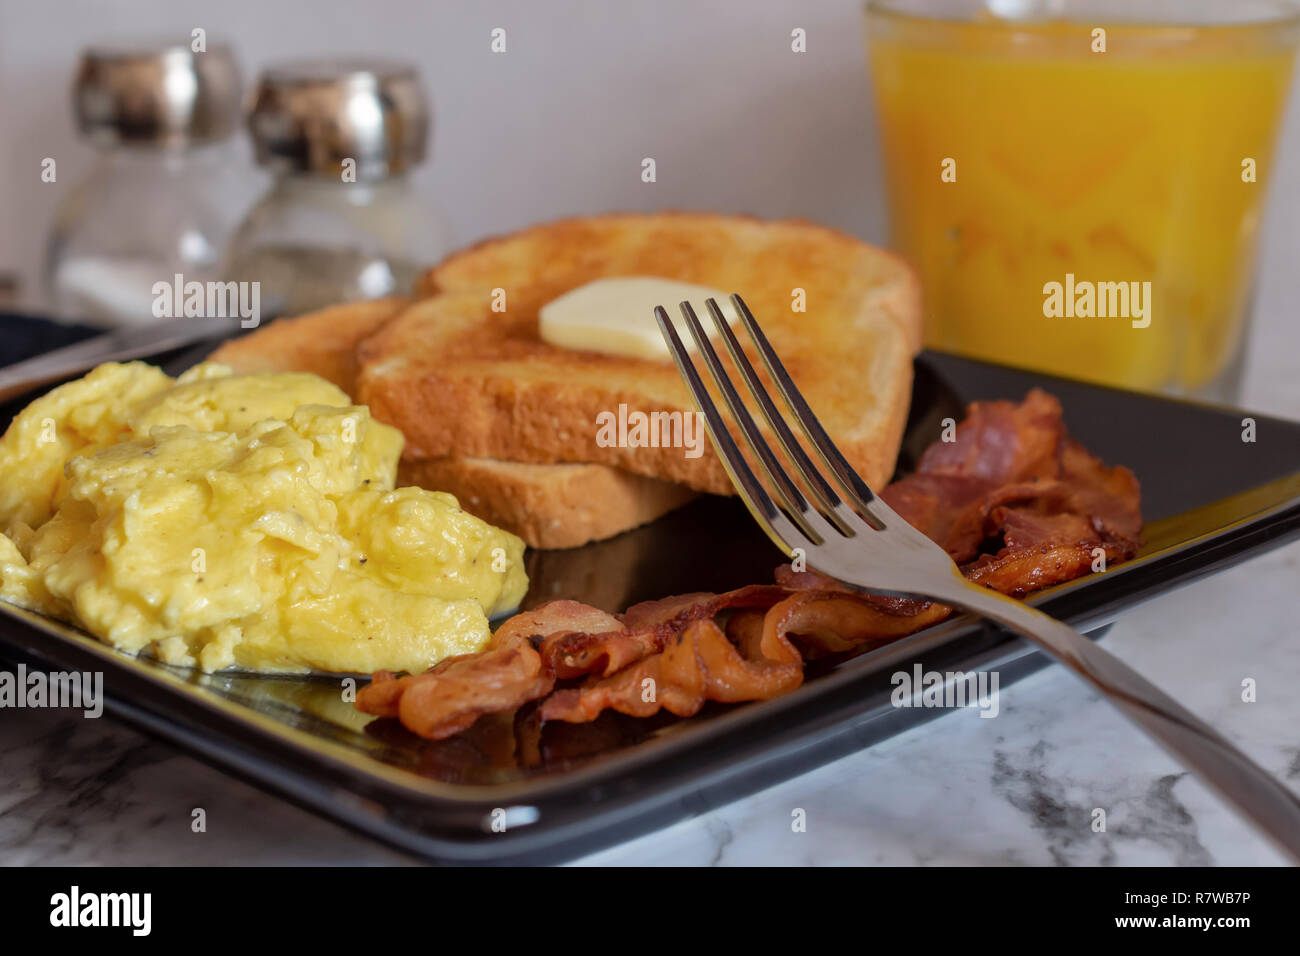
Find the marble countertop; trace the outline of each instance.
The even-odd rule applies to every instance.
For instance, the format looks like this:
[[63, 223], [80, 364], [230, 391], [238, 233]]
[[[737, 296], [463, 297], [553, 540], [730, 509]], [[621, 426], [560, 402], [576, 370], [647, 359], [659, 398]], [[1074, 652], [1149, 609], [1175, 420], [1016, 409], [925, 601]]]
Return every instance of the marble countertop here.
[[[761, 793], [579, 861], [601, 865], [824, 864], [1281, 864], [1285, 860], [1199, 783], [1082, 684], [1058, 667], [1050, 667], [1002, 691], [999, 717], [984, 721], [975, 710], [956, 711]], [[0, 710], [0, 864], [389, 864], [410, 862], [409, 858], [252, 788], [106, 717], [91, 721], [59, 711]], [[1176, 591], [1124, 615], [1104, 639], [1104, 646], [1166, 689], [1296, 789], [1300, 782], [1300, 643], [1297, 639], [1299, 541]], [[1300, 380], [1293, 367], [1300, 350], [1300, 323], [1283, 316], [1257, 330], [1243, 406], [1288, 417], [1300, 417]], [[1242, 702], [1241, 681], [1249, 677], [1257, 682], [1257, 701]], [[205, 809], [207, 832], [191, 833], [191, 812]], [[1106, 832], [1092, 831], [1093, 809], [1106, 809]], [[806, 812], [806, 832], [792, 832], [795, 807]]]

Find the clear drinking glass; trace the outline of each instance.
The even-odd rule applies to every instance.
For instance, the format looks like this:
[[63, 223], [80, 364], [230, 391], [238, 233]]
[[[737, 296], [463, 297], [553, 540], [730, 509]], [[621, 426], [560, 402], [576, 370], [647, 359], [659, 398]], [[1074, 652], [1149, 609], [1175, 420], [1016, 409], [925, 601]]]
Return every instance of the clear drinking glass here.
[[927, 344], [967, 355], [1125, 387], [1230, 401], [1237, 393], [1254, 283], [1263, 205], [1290, 81], [1300, 23], [1295, 5], [1277, 0], [1127, 0], [1123, 3], [1098, 0], [871, 0], [866, 7], [867, 39], [884, 155], [893, 245], [918, 268], [925, 292]]

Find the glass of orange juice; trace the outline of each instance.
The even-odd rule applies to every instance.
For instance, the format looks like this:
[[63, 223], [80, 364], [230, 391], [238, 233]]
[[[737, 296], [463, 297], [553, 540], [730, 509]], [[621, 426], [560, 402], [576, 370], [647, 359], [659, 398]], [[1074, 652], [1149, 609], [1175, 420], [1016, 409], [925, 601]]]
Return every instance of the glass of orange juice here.
[[926, 301], [927, 345], [976, 357], [1129, 388], [1231, 401], [1237, 391], [1250, 312], [1262, 212], [1300, 29], [1300, 10], [1281, 0], [1075, 2], [1067, 0], [869, 0], [866, 11], [869, 56], [885, 162], [893, 245], [919, 269]]

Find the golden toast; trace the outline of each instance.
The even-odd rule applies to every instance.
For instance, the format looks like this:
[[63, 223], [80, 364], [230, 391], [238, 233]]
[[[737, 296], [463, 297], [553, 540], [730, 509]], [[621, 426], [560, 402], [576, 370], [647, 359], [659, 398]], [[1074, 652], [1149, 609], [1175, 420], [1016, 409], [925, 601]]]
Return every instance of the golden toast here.
[[[681, 447], [619, 447], [598, 442], [597, 416], [620, 408], [687, 413], [695, 408], [671, 361], [622, 357], [561, 348], [540, 340], [537, 311], [561, 294], [600, 277], [623, 275], [659, 276], [742, 293], [830, 436], [869, 483], [882, 487], [892, 474], [910, 399], [913, 354], [921, 347], [920, 288], [911, 270], [897, 257], [845, 234], [807, 223], [686, 212], [616, 215], [559, 221], [480, 243], [450, 257], [421, 278], [421, 298], [360, 344], [356, 393], [378, 418], [398, 426], [407, 437], [407, 457], [418, 460], [461, 456], [536, 463], [592, 462], [714, 493], [731, 494], [731, 484], [711, 445], [696, 459], [685, 456]], [[505, 311], [492, 311], [504, 296]]]
[[533, 548], [545, 549], [569, 548], [608, 538], [654, 520], [694, 499], [698, 495], [687, 487], [596, 464], [536, 464], [481, 458], [450, 457], [424, 460], [402, 459], [398, 474], [399, 482], [452, 493], [465, 510], [520, 537]]
[[[480, 458], [451, 458], [401, 462], [398, 482], [452, 493], [466, 511], [522, 537], [529, 546], [542, 549], [568, 548], [607, 538], [657, 518], [696, 497], [688, 488], [594, 464], [537, 465]], [[355, 398], [355, 356], [357, 344], [409, 305], [407, 299], [389, 298], [339, 305], [294, 318], [281, 319], [250, 334], [223, 344], [209, 358], [245, 372], [270, 371], [306, 371], [325, 377]]]
[[249, 334], [225, 342], [209, 355], [209, 360], [229, 365], [241, 372], [286, 371], [310, 372], [328, 380], [355, 399], [356, 348], [362, 339], [370, 335], [410, 302], [399, 296], [341, 304], [296, 317], [279, 319]]

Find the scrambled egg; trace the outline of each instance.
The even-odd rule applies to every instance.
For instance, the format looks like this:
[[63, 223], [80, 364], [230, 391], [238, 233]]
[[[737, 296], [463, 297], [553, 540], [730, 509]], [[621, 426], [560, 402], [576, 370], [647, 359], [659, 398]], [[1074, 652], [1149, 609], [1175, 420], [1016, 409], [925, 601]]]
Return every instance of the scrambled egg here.
[[79, 625], [116, 648], [130, 652], [150, 651], [165, 662], [212, 671], [234, 666], [269, 672], [422, 670], [446, 656], [479, 651], [489, 638], [488, 618], [515, 608], [527, 588], [521, 540], [462, 511], [451, 495], [414, 488], [393, 489], [403, 438], [324, 379], [305, 373], [234, 375], [228, 367], [205, 362], [174, 380], [154, 366], [108, 363], [32, 402], [0, 440], [0, 599]]

